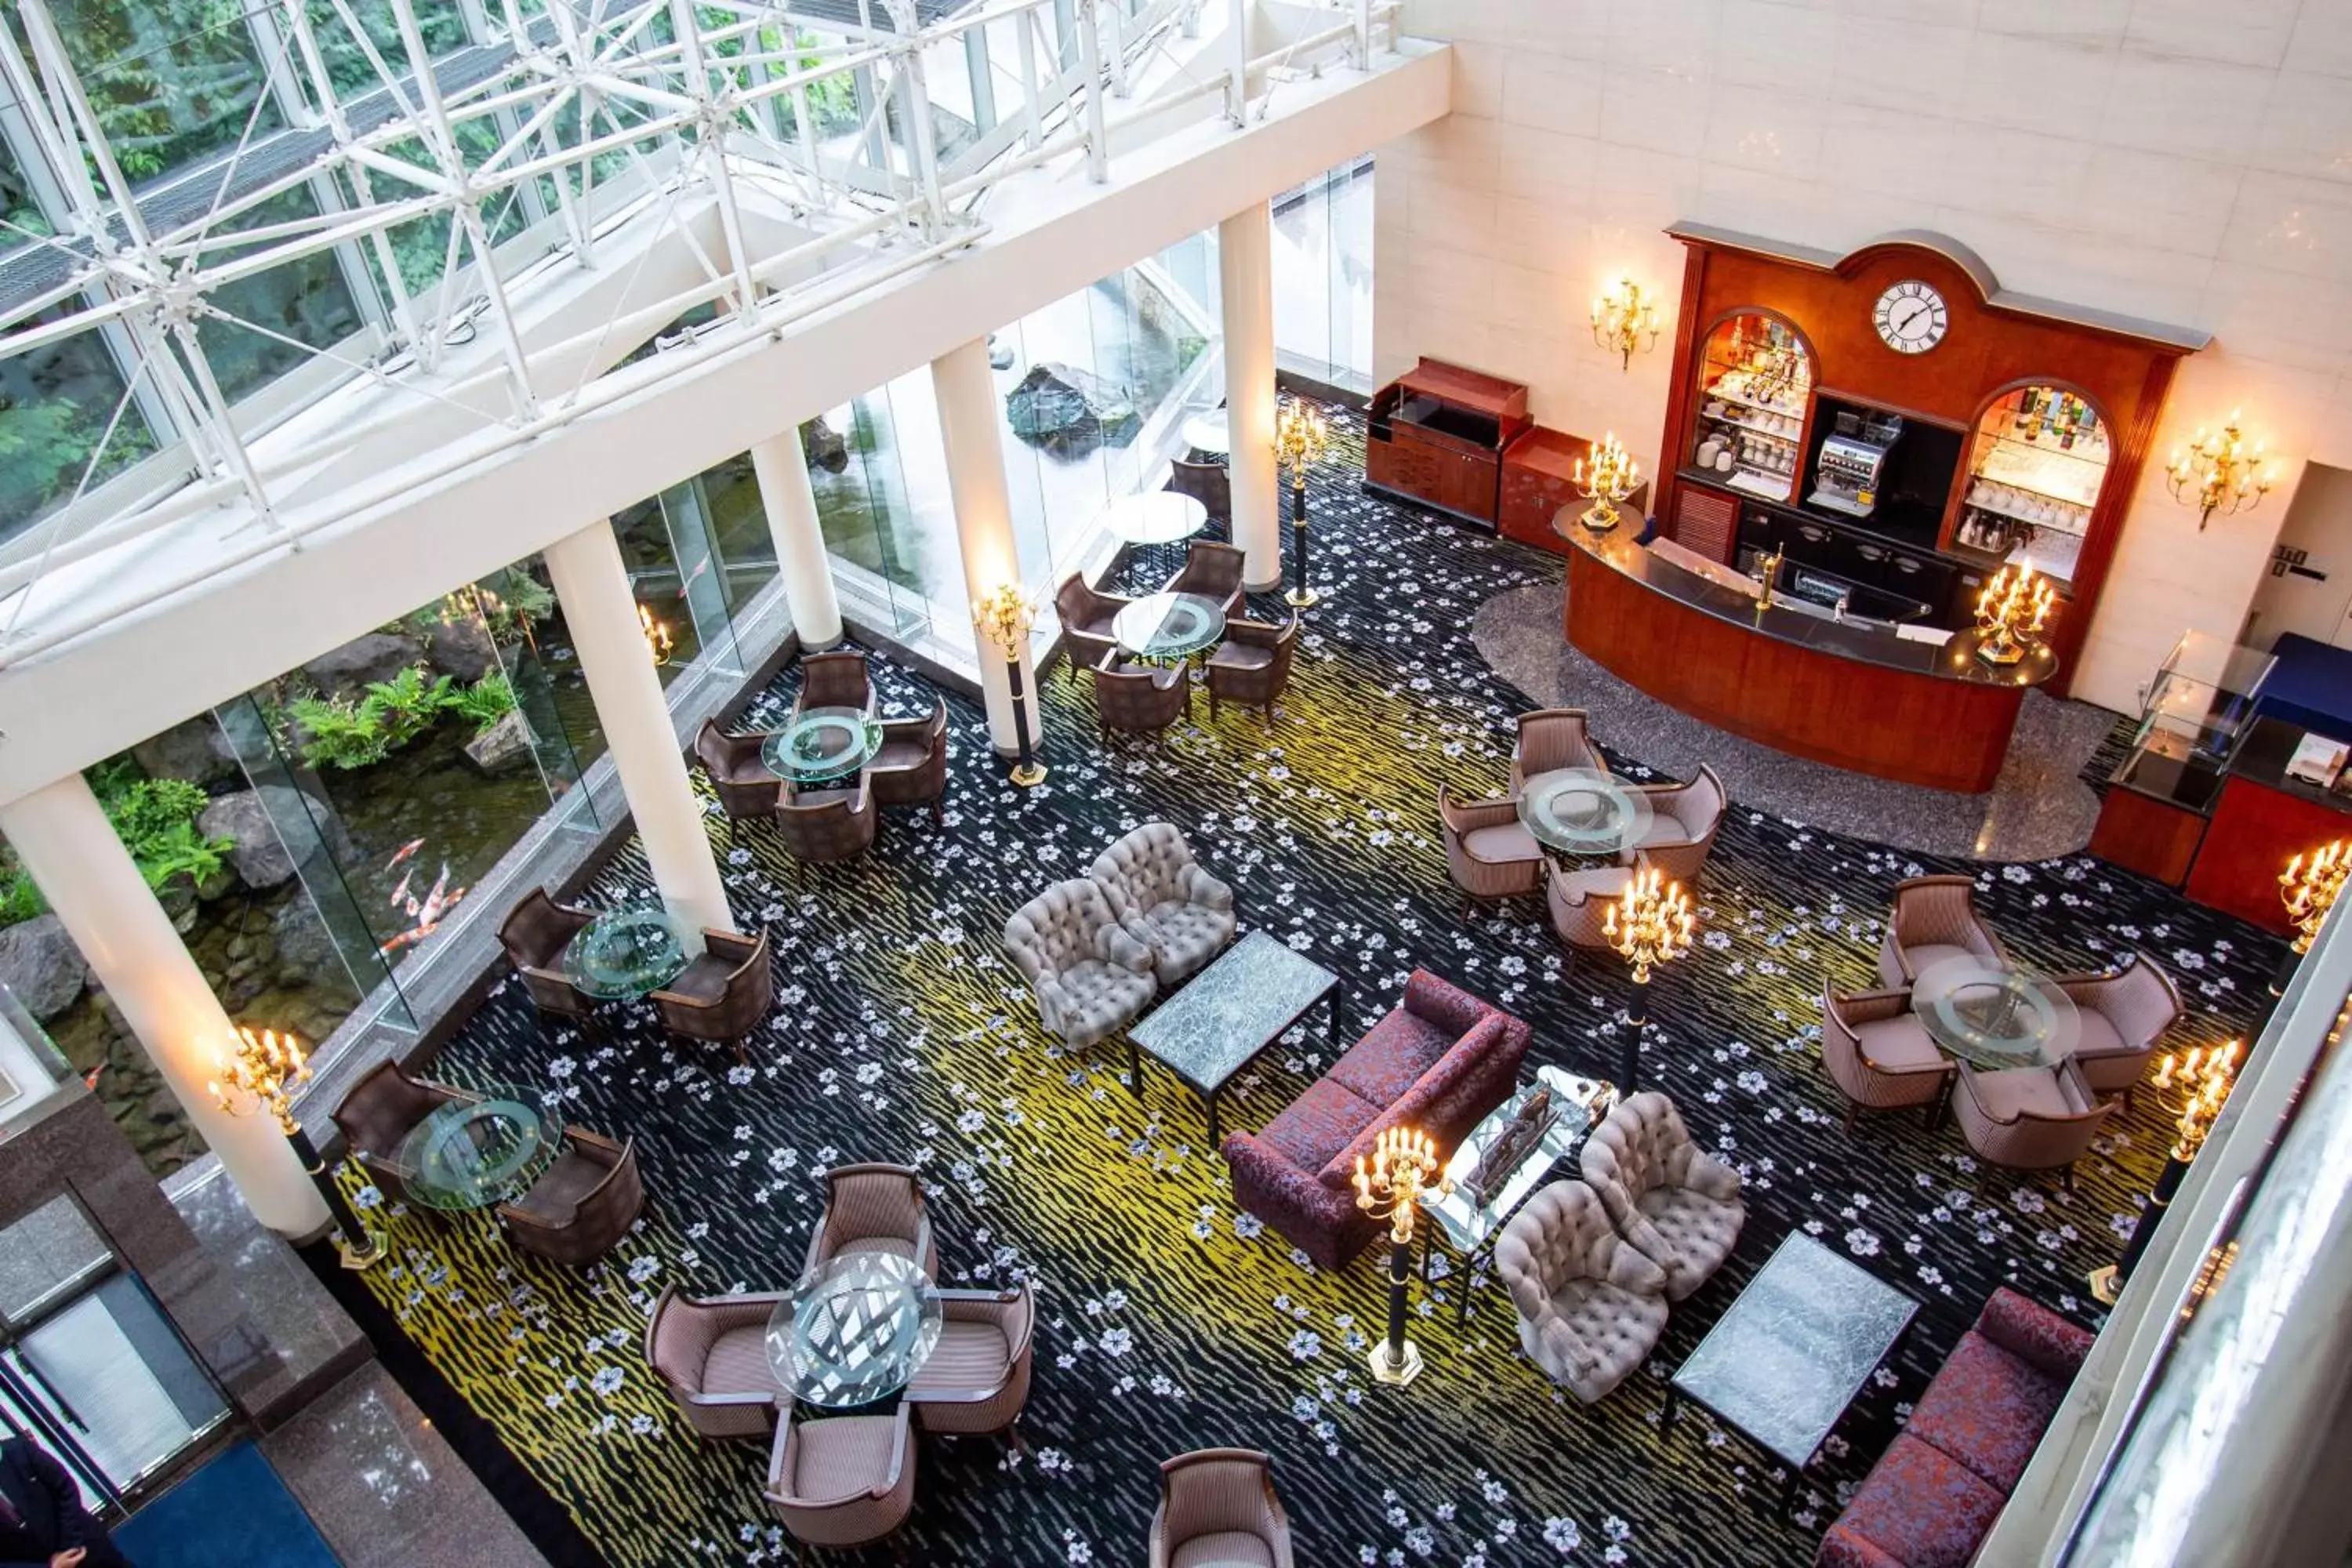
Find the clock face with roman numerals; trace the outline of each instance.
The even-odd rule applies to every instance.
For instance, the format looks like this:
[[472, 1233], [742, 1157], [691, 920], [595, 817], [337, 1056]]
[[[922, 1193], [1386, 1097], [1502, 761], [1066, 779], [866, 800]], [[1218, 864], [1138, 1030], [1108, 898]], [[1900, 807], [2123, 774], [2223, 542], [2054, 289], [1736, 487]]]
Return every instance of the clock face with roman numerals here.
[[1936, 289], [1923, 280], [1908, 279], [1894, 283], [1880, 295], [1873, 313], [1875, 330], [1885, 345], [1898, 353], [1919, 354], [1933, 349], [1943, 340], [1949, 324], [1945, 300]]

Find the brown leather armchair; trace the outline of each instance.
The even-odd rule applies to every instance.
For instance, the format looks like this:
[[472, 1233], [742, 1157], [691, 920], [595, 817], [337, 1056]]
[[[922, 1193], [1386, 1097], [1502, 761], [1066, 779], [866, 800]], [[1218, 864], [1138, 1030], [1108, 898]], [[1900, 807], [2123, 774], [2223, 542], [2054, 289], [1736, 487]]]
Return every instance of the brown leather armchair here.
[[1622, 897], [1634, 872], [1627, 867], [1608, 866], [1565, 871], [1547, 858], [1542, 873], [1546, 880], [1547, 908], [1555, 933], [1570, 947], [1605, 951], [1611, 944], [1605, 931], [1606, 914], [1612, 902]]
[[1102, 659], [1118, 647], [1112, 628], [1118, 613], [1134, 601], [1130, 598], [1100, 593], [1088, 584], [1081, 573], [1074, 573], [1058, 586], [1055, 596], [1056, 614], [1063, 629], [1066, 668], [1070, 679], [1076, 681], [1082, 668], [1090, 671], [1098, 667]]
[[562, 955], [572, 940], [595, 917], [590, 911], [557, 903], [543, 889], [533, 889], [510, 912], [499, 928], [499, 941], [541, 1012], [583, 1019], [592, 1016], [599, 1002], [578, 989], [561, 968]]
[[1911, 1006], [1907, 991], [1887, 989], [1844, 995], [1825, 987], [1822, 999], [1822, 1054], [1825, 1071], [1848, 1101], [1844, 1130], [1853, 1132], [1858, 1109], [1926, 1108], [1929, 1123], [1935, 1123], [1953, 1079], [1954, 1063], [1938, 1050]]
[[1220, 1448], [1196, 1451], [1162, 1462], [1162, 1496], [1152, 1519], [1149, 1544], [1150, 1568], [1177, 1568], [1178, 1563], [1256, 1563], [1270, 1568], [1296, 1568], [1289, 1525], [1271, 1479], [1269, 1457], [1259, 1451]]
[[1231, 478], [1226, 463], [1217, 461], [1195, 462], [1181, 457], [1171, 458], [1171, 476], [1166, 488], [1172, 492], [1189, 496], [1200, 501], [1212, 520], [1229, 518], [1231, 510]]
[[396, 1061], [385, 1060], [363, 1074], [331, 1115], [353, 1157], [384, 1192], [405, 1202], [410, 1198], [400, 1173], [399, 1152], [411, 1131], [442, 1106], [476, 1101], [480, 1096], [441, 1084], [411, 1077]]
[[1189, 712], [1192, 686], [1189, 670], [1181, 665], [1160, 667], [1129, 661], [1124, 651], [1114, 647], [1096, 668], [1094, 676], [1098, 723], [1106, 737], [1113, 731], [1155, 733], [1165, 730]]
[[1024, 1283], [1017, 1291], [941, 1290], [942, 1332], [935, 1351], [908, 1385], [905, 1396], [927, 1433], [957, 1436], [1005, 1433], [1019, 1443], [1013, 1430], [1024, 1406], [1031, 1383], [1036, 1305], [1034, 1285]]
[[765, 1328], [775, 1307], [787, 1298], [782, 1293], [739, 1294], [700, 1299], [682, 1295], [674, 1285], [665, 1289], [655, 1307], [645, 1335], [646, 1360], [667, 1387], [688, 1426], [706, 1437], [719, 1439], [766, 1436], [773, 1427], [779, 1388], [766, 1349]]
[[1554, 709], [1520, 714], [1517, 721], [1517, 739], [1509, 772], [1509, 794], [1514, 797], [1523, 793], [1528, 777], [1569, 767], [1597, 769], [1603, 765], [1590, 742], [1586, 711], [1581, 710]]
[[2069, 1191], [2073, 1185], [2072, 1169], [2116, 1107], [2115, 1100], [2101, 1101], [2085, 1080], [2080, 1064], [2069, 1058], [2057, 1068], [2024, 1068], [1993, 1071], [1978, 1070], [1965, 1061], [1958, 1062], [1958, 1088], [1951, 1103], [1968, 1147], [1988, 1163], [2029, 1172], [2057, 1170]]
[[827, 1189], [826, 1204], [813, 1235], [803, 1269], [809, 1272], [841, 1254], [860, 1251], [884, 1252], [908, 1258], [936, 1279], [939, 1265], [937, 1247], [917, 1172], [908, 1167], [882, 1163], [865, 1163], [834, 1167], [819, 1173]]
[[1636, 785], [1653, 807], [1654, 816], [1636, 850], [1668, 879], [1691, 886], [1702, 872], [1729, 805], [1721, 779], [1712, 767], [1703, 763], [1688, 784]]
[[565, 1128], [563, 1151], [520, 1198], [498, 1206], [497, 1213], [515, 1246], [559, 1263], [580, 1267], [600, 1258], [622, 1239], [643, 1209], [645, 1197], [634, 1142], [621, 1142], [576, 1128]]
[[794, 715], [810, 709], [841, 707], [871, 710], [874, 698], [866, 652], [852, 647], [803, 655], [802, 689], [793, 705]]
[[2105, 973], [2059, 977], [2056, 984], [2077, 1006], [2077, 1025], [2069, 1051], [2093, 1091], [2101, 1095], [2121, 1093], [2127, 1104], [2160, 1040], [2181, 1013], [2181, 1001], [2172, 979], [2143, 952], [2136, 952], [2125, 965]]
[[947, 712], [944, 702], [936, 702], [929, 715], [920, 720], [884, 721], [882, 744], [866, 769], [876, 804], [881, 806], [929, 805], [936, 822], [943, 819], [943, 799], [948, 779]]
[[1184, 564], [1163, 584], [1163, 592], [1198, 595], [1217, 601], [1227, 617], [1237, 614], [1244, 601], [1245, 552], [1237, 547], [1211, 541], [1196, 540], [1189, 545]]
[[1223, 700], [1231, 700], [1262, 709], [1267, 725], [1272, 725], [1274, 705], [1286, 689], [1293, 670], [1300, 627], [1296, 613], [1286, 626], [1236, 619], [1227, 622], [1225, 639], [1206, 661], [1205, 671], [1213, 720]]
[[780, 832], [793, 853], [809, 861], [825, 863], [851, 860], [862, 855], [873, 843], [879, 825], [869, 775], [863, 772], [845, 786], [788, 791], [774, 813]]
[[740, 1060], [749, 1061], [741, 1042], [769, 1015], [774, 1002], [774, 984], [767, 934], [749, 939], [730, 931], [706, 928], [703, 933], [706, 951], [664, 987], [650, 994], [664, 1027], [671, 1034], [695, 1040], [735, 1044]]
[[779, 1400], [778, 1427], [764, 1489], [765, 1498], [788, 1532], [800, 1543], [822, 1547], [852, 1547], [881, 1541], [899, 1528], [912, 1510], [918, 1452], [910, 1440], [908, 1406], [901, 1401], [890, 1415], [836, 1416], [795, 1423], [791, 1397]]
[[731, 735], [721, 730], [715, 720], [706, 720], [697, 735], [694, 751], [729, 821], [730, 843], [737, 821], [746, 818], [771, 820], [781, 797], [783, 782], [766, 767], [761, 756], [762, 734]]
[[1475, 900], [1502, 900], [1534, 893], [1544, 882], [1548, 860], [1539, 844], [1519, 821], [1515, 804], [1508, 798], [1462, 800], [1453, 796], [1448, 786], [1441, 783], [1437, 808], [1444, 853], [1451, 878], [1465, 896], [1465, 914]]
[[1993, 964], [2006, 964], [2006, 954], [1998, 938], [1973, 909], [1974, 879], [1965, 875], [1934, 875], [1906, 879], [1896, 884], [1891, 913], [1879, 960], [1879, 974], [1885, 989], [1906, 989], [1915, 984], [1921, 973], [1949, 960], [1969, 955]]

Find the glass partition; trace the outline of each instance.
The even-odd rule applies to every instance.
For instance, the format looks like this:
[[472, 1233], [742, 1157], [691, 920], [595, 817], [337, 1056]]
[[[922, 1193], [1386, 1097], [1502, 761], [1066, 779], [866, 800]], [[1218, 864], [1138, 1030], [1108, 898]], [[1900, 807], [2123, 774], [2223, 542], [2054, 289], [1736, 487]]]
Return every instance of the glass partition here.
[[1273, 271], [1276, 350], [1286, 364], [1318, 380], [1363, 392], [1371, 390], [1372, 236], [1374, 220], [1372, 163], [1369, 158], [1345, 163], [1274, 200]]

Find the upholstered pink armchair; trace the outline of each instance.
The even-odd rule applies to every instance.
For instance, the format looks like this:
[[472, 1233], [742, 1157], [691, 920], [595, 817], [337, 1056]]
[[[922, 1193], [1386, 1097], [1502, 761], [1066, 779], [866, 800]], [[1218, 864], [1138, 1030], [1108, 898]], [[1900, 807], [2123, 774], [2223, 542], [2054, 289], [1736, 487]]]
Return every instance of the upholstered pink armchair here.
[[1025, 1405], [1031, 1384], [1036, 1306], [1034, 1285], [1009, 1291], [941, 1290], [942, 1331], [937, 1346], [905, 1391], [924, 1432], [952, 1436], [1004, 1433], [1018, 1445], [1014, 1426]]
[[1653, 1351], [1667, 1321], [1666, 1279], [1659, 1266], [1618, 1237], [1598, 1195], [1584, 1182], [1556, 1181], [1535, 1194], [1509, 1221], [1495, 1247], [1495, 1266], [1518, 1312], [1520, 1344], [1529, 1358], [1584, 1404], [1593, 1404], [1615, 1389]]
[[1557, 863], [1546, 861], [1547, 908], [1557, 936], [1570, 947], [1601, 951], [1610, 945], [1603, 930], [1608, 906], [1622, 894], [1633, 875], [1630, 868], [1603, 866], [1573, 871], [1563, 871]]
[[1885, 989], [1906, 989], [1916, 983], [1920, 973], [1954, 957], [1973, 956], [1997, 964], [2008, 962], [1999, 940], [1973, 908], [1974, 879], [1961, 875], [1938, 875], [1906, 879], [1897, 884], [1879, 962], [1880, 976]]
[[741, 1294], [699, 1299], [681, 1295], [673, 1285], [662, 1291], [648, 1322], [644, 1344], [647, 1363], [661, 1378], [688, 1425], [707, 1438], [766, 1436], [774, 1425], [779, 1387], [765, 1345], [765, 1329], [775, 1306], [785, 1298], [780, 1293]]
[[2160, 1039], [2179, 1016], [2181, 1005], [2176, 986], [2168, 975], [2144, 954], [2137, 952], [2120, 968], [2101, 973], [2062, 977], [2056, 983], [2078, 1008], [2078, 1026], [2071, 1053], [2090, 1089], [2101, 1095], [2122, 1093], [2127, 1105]]
[[1678, 1301], [1695, 1291], [1730, 1256], [1745, 1219], [1738, 1172], [1696, 1147], [1671, 1100], [1662, 1093], [1647, 1090], [1622, 1100], [1586, 1142], [1580, 1158], [1582, 1176], [1601, 1200], [1622, 1236], [1664, 1272], [1667, 1298]]
[[2085, 1153], [2116, 1104], [2099, 1100], [2085, 1079], [2080, 1064], [2070, 1058], [2056, 1068], [2027, 1068], [1981, 1072], [1964, 1061], [1958, 1064], [1958, 1091], [1952, 1100], [1956, 1117], [1969, 1148], [1988, 1163], [2027, 1172], [2058, 1171], [2064, 1186], [2073, 1189], [2072, 1165]]
[[1719, 776], [1710, 765], [1702, 764], [1688, 784], [1638, 786], [1653, 806], [1653, 818], [1637, 847], [1640, 854], [1669, 879], [1689, 885], [1696, 881], [1706, 864], [1717, 832], [1728, 809], [1728, 798]]
[[916, 1170], [889, 1163], [869, 1163], [837, 1166], [819, 1173], [827, 1189], [827, 1200], [811, 1241], [803, 1269], [812, 1270], [840, 1255], [861, 1251], [885, 1252], [907, 1258], [936, 1279], [939, 1270], [938, 1251]]
[[1931, 1126], [1951, 1084], [1955, 1064], [1939, 1051], [1911, 1007], [1909, 993], [1898, 989], [1843, 994], [1825, 987], [1822, 999], [1822, 1054], [1828, 1076], [1847, 1100], [1845, 1131], [1852, 1133], [1858, 1110], [1926, 1107]]
[[1222, 1568], [1227, 1564], [1252, 1564], [1265, 1568], [1295, 1568], [1289, 1525], [1272, 1482], [1268, 1456], [1253, 1450], [1221, 1448], [1197, 1451], [1167, 1460], [1161, 1465], [1163, 1493], [1150, 1529], [1150, 1568]]
[[1504, 900], [1533, 893], [1542, 885], [1547, 859], [1540, 846], [1519, 821], [1514, 802], [1506, 797], [1464, 800], [1453, 796], [1448, 787], [1441, 783], [1437, 805], [1444, 854], [1452, 879], [1464, 896], [1465, 916], [1475, 900]]
[[793, 1401], [787, 1395], [779, 1400], [778, 1426], [763, 1495], [782, 1522], [797, 1542], [817, 1547], [851, 1547], [876, 1542], [895, 1531], [911, 1513], [918, 1457], [909, 1433], [909, 1407], [902, 1401], [890, 1415], [833, 1416], [796, 1423], [792, 1419]]
[[1521, 714], [1517, 720], [1517, 736], [1509, 773], [1509, 792], [1514, 797], [1523, 792], [1527, 777], [1563, 768], [1601, 768], [1601, 761], [1590, 743], [1585, 710], [1557, 708]]

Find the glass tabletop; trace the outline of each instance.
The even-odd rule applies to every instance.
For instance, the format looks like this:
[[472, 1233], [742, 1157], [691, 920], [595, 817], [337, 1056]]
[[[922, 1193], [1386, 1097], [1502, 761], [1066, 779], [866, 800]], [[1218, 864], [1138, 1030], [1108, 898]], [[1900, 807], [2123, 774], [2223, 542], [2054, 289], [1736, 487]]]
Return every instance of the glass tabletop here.
[[1793, 1468], [1806, 1465], [1918, 1310], [1916, 1300], [1801, 1231], [1790, 1233], [1672, 1378], [1673, 1389], [1713, 1411]]
[[930, 1277], [906, 1258], [880, 1251], [839, 1255], [803, 1277], [772, 1311], [765, 1335], [770, 1363], [781, 1384], [798, 1399], [821, 1407], [840, 1408], [870, 1403], [902, 1389], [929, 1356], [941, 1332], [942, 1307]]
[[530, 1089], [502, 1087], [482, 1091], [481, 1098], [441, 1105], [410, 1131], [391, 1163], [411, 1196], [428, 1206], [447, 1211], [484, 1208], [524, 1192], [562, 1150], [562, 1125]]
[[1229, 418], [1225, 410], [1220, 409], [1187, 417], [1181, 425], [1181, 437], [1191, 449], [1221, 457], [1229, 456], [1231, 448]]
[[[1471, 1131], [1448, 1161], [1444, 1174], [1454, 1186], [1442, 1199], [1433, 1188], [1421, 1192], [1420, 1203], [1438, 1222], [1456, 1248], [1466, 1254], [1487, 1243], [1557, 1163], [1574, 1154], [1616, 1100], [1616, 1089], [1607, 1082], [1576, 1077], [1555, 1066], [1539, 1067], [1535, 1083], [1523, 1086]], [[1464, 1184], [1538, 1091], [1548, 1091], [1555, 1118], [1530, 1150], [1506, 1172], [1490, 1175], [1478, 1190]]]
[[1129, 543], [1150, 545], [1168, 544], [1191, 538], [1205, 526], [1208, 513], [1203, 503], [1192, 496], [1161, 490], [1130, 495], [1111, 502], [1098, 516], [1099, 522], [1112, 536]]
[[794, 783], [821, 783], [855, 773], [875, 756], [882, 744], [883, 726], [861, 709], [844, 707], [821, 707], [799, 710], [782, 729], [767, 734], [761, 744], [762, 764], [780, 777]]
[[1654, 817], [1647, 795], [1608, 773], [1597, 769], [1568, 768], [1541, 773], [1527, 779], [1517, 801], [1518, 819], [1539, 843], [1555, 849], [1580, 855], [1613, 854], [1640, 845]]
[[590, 995], [605, 1001], [643, 997], [674, 979], [686, 968], [690, 959], [687, 927], [661, 907], [634, 905], [604, 911], [575, 935], [563, 952], [563, 973], [576, 987]]
[[1335, 975], [1262, 930], [1253, 930], [1179, 989], [1171, 998], [1129, 1029], [1132, 1042], [1201, 1093], [1213, 1093], [1339, 984]]
[[1935, 963], [1918, 975], [1912, 989], [1913, 1009], [1933, 1041], [1947, 1053], [1989, 1069], [2053, 1066], [2071, 1050], [2079, 1028], [2079, 1015], [2069, 995], [2046, 975], [1971, 956], [1961, 956]]
[[1181, 658], [1213, 645], [1223, 637], [1226, 619], [1218, 602], [1202, 595], [1161, 593], [1140, 597], [1117, 613], [1112, 632], [1119, 645], [1130, 653], [1148, 658]]

